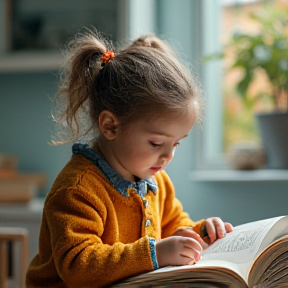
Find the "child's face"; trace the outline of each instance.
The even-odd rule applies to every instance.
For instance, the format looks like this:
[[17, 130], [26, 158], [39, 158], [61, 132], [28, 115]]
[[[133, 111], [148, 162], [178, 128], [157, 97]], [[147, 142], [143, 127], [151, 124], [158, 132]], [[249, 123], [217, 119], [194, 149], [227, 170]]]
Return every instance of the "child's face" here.
[[112, 142], [110, 147], [113, 154], [113, 163], [110, 163], [115, 170], [126, 179], [132, 182], [135, 182], [135, 176], [141, 179], [145, 179], [149, 178], [161, 170], [163, 170], [174, 157], [175, 148], [179, 145], [179, 141], [187, 136], [192, 128], [195, 121], [195, 114], [192, 107], [188, 113], [181, 113], [181, 115], [169, 115], [157, 120], [141, 120], [131, 126], [129, 130], [124, 134], [120, 132]]

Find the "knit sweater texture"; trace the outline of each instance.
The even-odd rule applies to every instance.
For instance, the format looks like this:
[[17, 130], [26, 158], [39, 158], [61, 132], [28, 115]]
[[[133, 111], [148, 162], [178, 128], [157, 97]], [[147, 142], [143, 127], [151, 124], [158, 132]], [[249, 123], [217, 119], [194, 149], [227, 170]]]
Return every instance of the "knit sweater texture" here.
[[62, 288], [108, 287], [124, 278], [154, 270], [153, 258], [156, 254], [151, 252], [151, 239], [159, 240], [171, 236], [179, 227], [190, 226], [199, 234], [203, 220], [194, 223], [184, 211], [181, 204], [175, 197], [174, 186], [165, 171], [157, 172], [154, 180], [158, 187], [156, 191], [149, 190], [145, 196], [141, 197], [134, 189], [127, 188], [127, 197], [120, 194], [94, 163], [81, 154], [74, 154], [70, 160], [59, 174], [45, 200], [39, 239], [39, 252], [30, 263], [26, 277], [27, 288], [57, 287]]

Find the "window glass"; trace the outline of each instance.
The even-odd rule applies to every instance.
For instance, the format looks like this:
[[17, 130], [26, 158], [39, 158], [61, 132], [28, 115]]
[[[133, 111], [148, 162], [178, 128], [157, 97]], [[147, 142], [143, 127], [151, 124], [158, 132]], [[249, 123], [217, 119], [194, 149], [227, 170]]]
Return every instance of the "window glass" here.
[[[256, 102], [252, 95], [264, 94], [272, 92], [264, 72], [259, 70], [256, 76], [258, 81], [250, 89], [251, 98], [246, 100], [241, 97], [236, 88], [237, 84], [243, 75], [243, 69], [230, 69], [231, 65], [235, 63], [237, 55], [231, 53], [231, 38], [237, 33], [256, 34], [260, 32], [260, 26], [250, 15], [266, 8], [270, 9], [272, 4], [273, 6], [287, 11], [287, 20], [288, 18], [288, 1], [278, 0], [271, 1], [227, 0], [219, 0], [211, 4], [206, 0], [205, 5], [215, 5], [213, 11], [213, 15], [208, 15], [204, 6], [203, 7], [204, 24], [203, 49], [204, 56], [215, 56], [214, 60], [209, 60], [204, 64], [203, 77], [204, 89], [207, 95], [207, 111], [205, 125], [206, 125], [203, 131], [204, 145], [203, 157], [206, 158], [206, 166], [216, 161], [220, 161], [232, 145], [239, 142], [244, 142], [248, 141], [259, 142], [259, 138], [257, 126], [254, 116], [255, 112], [268, 111], [272, 109], [272, 102], [268, 99]], [[217, 57], [216, 55], [224, 51], [224, 57]]]

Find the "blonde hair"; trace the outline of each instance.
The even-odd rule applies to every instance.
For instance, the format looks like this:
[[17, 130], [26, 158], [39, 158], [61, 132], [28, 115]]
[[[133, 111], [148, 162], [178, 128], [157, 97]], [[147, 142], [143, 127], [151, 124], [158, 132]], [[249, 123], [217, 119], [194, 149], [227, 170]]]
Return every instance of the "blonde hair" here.
[[71, 133], [69, 137], [66, 132], [60, 141], [54, 141], [54, 145], [76, 140], [80, 138], [90, 140], [98, 136], [98, 120], [100, 113], [104, 110], [109, 110], [117, 116], [124, 127], [127, 127], [136, 121], [145, 117], [157, 117], [157, 115], [166, 115], [174, 111], [180, 111], [186, 108], [191, 101], [197, 102], [197, 117], [201, 116], [201, 91], [200, 86], [185, 66], [180, 63], [175, 54], [166, 42], [153, 35], [146, 35], [139, 38], [125, 49], [119, 51], [116, 56], [105, 64], [101, 63], [101, 56], [108, 50], [114, 50], [113, 44], [96, 31], [89, 30], [85, 33], [79, 34], [70, 42], [66, 51], [66, 56], [61, 75], [61, 80], [56, 99], [57, 105], [53, 115], [56, 122], [67, 128]]

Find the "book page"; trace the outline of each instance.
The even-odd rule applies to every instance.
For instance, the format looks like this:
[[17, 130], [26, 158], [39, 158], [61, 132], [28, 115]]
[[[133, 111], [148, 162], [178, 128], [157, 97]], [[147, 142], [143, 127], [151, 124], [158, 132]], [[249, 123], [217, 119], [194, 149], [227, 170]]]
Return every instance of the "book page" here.
[[231, 263], [237, 264], [238, 273], [247, 281], [250, 267], [259, 253], [275, 239], [288, 232], [287, 230], [288, 224], [288, 217], [283, 216], [247, 223], [237, 226], [234, 228], [233, 232], [227, 234], [223, 239], [219, 239], [204, 251], [202, 258], [198, 263], [204, 262], [207, 267], [211, 260], [218, 260], [227, 261]]
[[[218, 240], [212, 245], [203, 251], [202, 259], [205, 260], [211, 259], [218, 260], [224, 260], [235, 263], [245, 263], [250, 262], [254, 260], [261, 245], [263, 240], [268, 233], [272, 226], [283, 217], [277, 217], [269, 219], [261, 220], [237, 226], [234, 228], [233, 232], [229, 233], [223, 238]], [[273, 239], [278, 235], [278, 231], [273, 232], [276, 233], [272, 238]], [[283, 235], [281, 230], [281, 232], [279, 236]]]
[[251, 287], [286, 287], [288, 282], [288, 265], [287, 267], [288, 259], [288, 253], [287, 249], [288, 241], [288, 233], [275, 241], [270, 245], [262, 251], [255, 261], [250, 270], [249, 282]]

